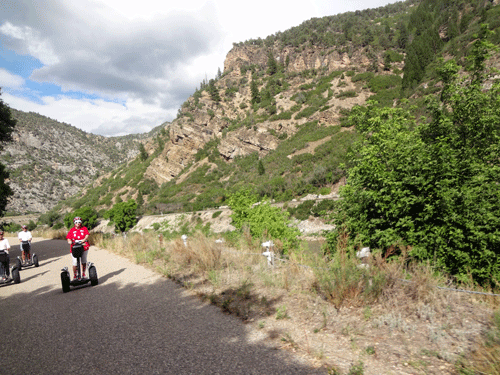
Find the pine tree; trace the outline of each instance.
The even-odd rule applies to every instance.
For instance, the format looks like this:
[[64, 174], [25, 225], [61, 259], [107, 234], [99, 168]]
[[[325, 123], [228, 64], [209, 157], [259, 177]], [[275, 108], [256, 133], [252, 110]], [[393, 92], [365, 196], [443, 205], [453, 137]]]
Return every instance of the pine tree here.
[[259, 160], [258, 167], [258, 174], [260, 175], [264, 175], [265, 171], [264, 164], [263, 166], [262, 160]]
[[269, 75], [273, 75], [277, 73], [278, 69], [278, 65], [276, 60], [273, 55], [272, 52], [269, 52], [268, 57], [268, 63], [267, 61], [268, 68], [267, 72]]
[[255, 80], [252, 80], [251, 85], [251, 100], [252, 104], [255, 104], [260, 102], [260, 95], [257, 83]]
[[222, 100], [221, 99], [218, 89], [215, 84], [215, 80], [213, 79], [212, 78], [209, 82], [208, 89], [211, 99], [217, 103], [218, 103]]

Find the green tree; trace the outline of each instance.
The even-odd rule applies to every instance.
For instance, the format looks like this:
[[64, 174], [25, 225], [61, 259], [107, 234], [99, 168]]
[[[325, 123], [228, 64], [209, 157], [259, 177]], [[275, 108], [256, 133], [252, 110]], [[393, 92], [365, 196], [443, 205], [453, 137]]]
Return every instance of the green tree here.
[[67, 213], [64, 218], [64, 223], [65, 227], [69, 229], [74, 225], [73, 221], [75, 217], [80, 217], [82, 220], [82, 225], [86, 227], [90, 230], [94, 228], [97, 224], [98, 212], [93, 208], [88, 206], [84, 206], [79, 208], [73, 212]]
[[109, 210], [105, 213], [104, 218], [108, 219], [115, 224], [115, 232], [125, 232], [134, 227], [137, 222], [136, 212], [137, 208], [137, 204], [134, 199], [130, 199], [126, 202], [120, 202], [115, 204], [112, 209]]
[[[16, 124], [16, 120], [12, 117], [10, 109], [3, 101], [4, 100], [0, 99], [0, 151], [2, 150], [4, 144], [12, 139], [11, 134]], [[5, 181], [9, 178], [9, 174], [4, 165], [0, 163], [0, 216], [3, 216], [6, 207], [8, 202], [8, 198], [14, 193]], [[1, 95], [1, 87], [0, 89], [0, 97]]]
[[42, 224], [47, 225], [50, 227], [52, 227], [56, 221], [57, 222], [61, 217], [61, 215], [56, 211], [54, 209], [43, 214], [39, 217], [39, 222]]
[[260, 161], [259, 159], [258, 168], [258, 173], [259, 175], [263, 175], [265, 174], [265, 170], [264, 166], [261, 159]]
[[207, 90], [212, 100], [218, 103], [221, 101], [221, 97], [220, 96], [219, 91], [215, 84], [216, 81], [213, 79], [212, 78], [209, 82], [208, 88]]
[[278, 71], [278, 64], [276, 60], [273, 55], [272, 51], [271, 50], [268, 54], [268, 58], [267, 65], [268, 67], [267, 72], [269, 75], [273, 75], [277, 73]]
[[288, 212], [284, 212], [278, 207], [272, 207], [268, 201], [258, 202], [258, 196], [247, 190], [242, 190], [232, 195], [228, 198], [227, 202], [233, 213], [231, 217], [233, 225], [239, 229], [248, 228], [252, 237], [260, 239], [277, 239], [281, 241], [283, 245], [283, 252], [287, 253], [290, 248], [297, 245], [298, 241], [298, 237], [300, 233], [298, 229], [291, 226]]
[[[485, 63], [490, 45], [486, 40], [487, 33], [484, 29], [473, 46], [469, 62], [469, 75], [460, 79], [458, 66], [452, 59], [438, 69], [444, 83], [440, 100], [429, 98], [430, 121], [417, 127], [410, 113], [400, 108], [378, 108], [371, 102], [366, 108], [356, 107], [349, 118], [362, 136], [359, 144], [354, 148], [346, 186], [341, 191], [342, 198], [335, 220], [339, 231], [346, 231], [354, 243], [381, 249], [400, 243], [412, 246], [411, 254], [417, 259], [432, 260], [437, 267], [465, 280], [471, 275], [477, 282], [493, 282], [500, 279], [500, 158], [500, 107], [497, 102], [500, 95], [500, 83], [498, 79], [489, 90], [483, 90], [486, 76]], [[329, 236], [329, 245], [334, 246], [335, 232]]]
[[141, 161], [145, 161], [148, 157], [148, 155], [145, 149], [145, 147], [143, 143], [139, 143], [138, 150], [139, 148], [139, 157]]
[[260, 102], [260, 95], [257, 82], [256, 80], [252, 79], [251, 86], [251, 100], [252, 104], [255, 104]]

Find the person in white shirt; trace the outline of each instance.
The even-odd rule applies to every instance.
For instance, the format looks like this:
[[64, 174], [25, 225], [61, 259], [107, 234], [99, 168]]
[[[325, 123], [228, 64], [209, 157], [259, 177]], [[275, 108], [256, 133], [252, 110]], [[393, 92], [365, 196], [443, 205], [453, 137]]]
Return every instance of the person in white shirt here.
[[21, 244], [22, 256], [22, 262], [25, 263], [25, 260], [30, 260], [30, 253], [32, 237], [31, 233], [27, 230], [27, 226], [26, 225], [22, 225], [22, 231], [18, 233], [18, 238]]
[[8, 239], [4, 238], [4, 231], [0, 229], [0, 254], [1, 262], [3, 266], [5, 272], [2, 278], [5, 281], [7, 277], [11, 276], [10, 275], [9, 265], [10, 261], [9, 250], [10, 252], [10, 245]]

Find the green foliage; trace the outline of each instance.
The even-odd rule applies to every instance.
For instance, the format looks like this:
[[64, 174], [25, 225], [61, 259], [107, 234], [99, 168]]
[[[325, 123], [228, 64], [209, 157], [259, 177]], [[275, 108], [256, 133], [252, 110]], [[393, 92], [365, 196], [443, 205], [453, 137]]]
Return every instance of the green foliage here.
[[357, 74], [351, 78], [351, 81], [354, 82], [364, 81], [368, 82], [369, 81], [376, 76], [375, 75], [373, 72], [363, 72], [365, 73], [361, 73]]
[[489, 282], [500, 279], [500, 161], [500, 106], [498, 102], [500, 84], [496, 81], [490, 90], [483, 91], [483, 83], [488, 74], [484, 70], [488, 45], [484, 35], [474, 43], [470, 60], [470, 76], [459, 79], [459, 68], [452, 59], [439, 69], [444, 84], [440, 103], [432, 99], [428, 102], [431, 120], [415, 129], [415, 121], [408, 111], [398, 108], [376, 108], [373, 104], [353, 110], [351, 117], [363, 137], [354, 149], [347, 184], [341, 191], [342, 198], [336, 220], [337, 228], [345, 228], [354, 242], [375, 248], [385, 249], [400, 242], [413, 246], [412, 255], [419, 259], [433, 260], [436, 266], [465, 281], [470, 275], [478, 282]]
[[271, 206], [268, 201], [258, 202], [258, 196], [252, 193], [248, 190], [242, 190], [228, 197], [227, 202], [233, 212], [231, 217], [234, 226], [239, 229], [249, 228], [248, 229], [252, 237], [263, 239], [279, 239], [283, 244], [283, 252], [287, 253], [290, 248], [297, 245], [299, 233], [298, 229], [289, 226], [288, 213], [282, 212], [280, 208]]
[[35, 228], [36, 230], [37, 224], [32, 220], [31, 219], [27, 225], [27, 228], [29, 231], [33, 231]]
[[394, 88], [400, 88], [402, 79], [397, 75], [376, 75], [369, 80], [368, 85], [372, 92], [377, 93], [383, 90]]
[[12, 233], [16, 233], [21, 231], [21, 229], [22, 229], [20, 224], [12, 222], [11, 222], [7, 224], [4, 223], [2, 229], [7, 232]]
[[115, 204], [112, 209], [109, 210], [105, 213], [104, 217], [109, 220], [115, 224], [115, 232], [125, 232], [134, 227], [137, 222], [136, 213], [137, 208], [137, 204], [134, 199], [130, 199], [126, 202], [120, 202]]
[[139, 157], [141, 161], [145, 161], [148, 157], [148, 155], [145, 149], [145, 147], [143, 143], [139, 143], [139, 147], [138, 145], [139, 151]]
[[268, 68], [267, 72], [269, 75], [273, 75], [277, 73], [278, 71], [278, 64], [271, 51], [268, 54], [268, 63], [267, 61]]
[[[4, 103], [2, 99], [0, 99], [0, 152], [3, 148], [4, 144], [12, 139], [11, 133], [13, 131], [17, 121], [13, 117], [10, 108]], [[0, 97], [1, 95], [1, 87], [0, 89]]]
[[214, 102], [218, 103], [222, 100], [221, 99], [218, 88], [217, 87], [215, 84], [216, 81], [213, 79], [212, 78], [209, 82], [209, 84], [207, 90], [211, 98]]
[[82, 225], [86, 227], [90, 230], [94, 228], [97, 224], [98, 213], [95, 209], [89, 206], [85, 206], [79, 208], [73, 212], [70, 212], [66, 214], [63, 221], [66, 228], [70, 228], [74, 225], [73, 220], [76, 217], [80, 217], [82, 220]]
[[358, 95], [356, 91], [352, 90], [346, 90], [341, 92], [336, 95], [336, 98], [340, 99], [345, 98], [355, 97]]
[[51, 210], [41, 215], [38, 220], [40, 223], [48, 226], [51, 227], [59, 220], [60, 220], [61, 216], [56, 210]]
[[7, 185], [6, 181], [9, 177], [9, 172], [6, 170], [4, 165], [0, 163], [0, 216], [2, 216], [5, 211], [8, 202], [8, 198], [12, 195], [13, 195], [13, 192], [9, 185]]
[[[16, 120], [12, 116], [10, 108], [0, 98], [0, 151], [3, 150], [4, 144], [12, 139], [11, 134], [16, 124]], [[6, 182], [9, 177], [9, 174], [5, 168], [3, 164], [0, 164], [0, 216], [2, 216], [5, 211], [9, 196], [13, 195], [13, 192]], [[0, 90], [0, 97], [1, 95], [1, 88]]]
[[259, 159], [258, 168], [258, 174], [262, 176], [263, 175], [265, 174], [265, 170], [264, 166], [261, 159], [260, 161]]
[[260, 103], [261, 99], [257, 81], [254, 79], [252, 79], [251, 84], [251, 103], [253, 104]]
[[308, 219], [311, 214], [311, 210], [315, 203], [315, 201], [313, 200], [306, 200], [298, 205], [297, 207], [293, 208], [289, 207], [287, 210], [289, 213], [297, 219], [303, 221]]
[[297, 120], [303, 118], [307, 118], [309, 117], [316, 112], [317, 112], [318, 108], [313, 106], [308, 106], [310, 107], [307, 107], [300, 112], [296, 114], [294, 118]]

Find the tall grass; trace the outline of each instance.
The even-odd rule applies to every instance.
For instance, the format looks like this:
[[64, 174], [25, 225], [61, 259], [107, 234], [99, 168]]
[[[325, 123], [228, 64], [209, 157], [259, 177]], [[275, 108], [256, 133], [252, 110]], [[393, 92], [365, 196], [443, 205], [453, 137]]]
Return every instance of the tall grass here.
[[283, 291], [298, 290], [319, 294], [329, 301], [338, 309], [348, 306], [366, 306], [380, 301], [403, 297], [409, 301], [426, 303], [433, 299], [437, 283], [442, 281], [429, 264], [421, 264], [408, 267], [407, 248], [398, 249], [402, 254], [397, 261], [387, 262], [387, 254], [373, 256], [368, 263], [361, 263], [353, 254], [355, 250], [340, 246], [334, 257], [326, 258], [321, 253], [311, 251], [304, 245], [290, 252], [286, 259], [278, 260], [270, 272], [266, 258], [261, 255], [260, 241], [253, 238], [247, 233], [227, 235], [223, 243], [215, 242], [216, 238], [200, 232], [191, 235], [185, 244], [180, 238], [167, 240], [160, 242], [158, 235], [151, 232], [142, 234], [131, 234], [126, 237], [94, 235], [92, 241], [95, 245], [129, 257], [136, 262], [169, 269], [168, 275], [172, 276], [177, 272], [191, 273], [195, 272], [206, 278], [209, 283], [211, 279], [217, 279], [219, 284], [225, 281], [215, 276], [224, 273], [226, 282], [250, 280], [254, 286], [283, 289]]
[[486, 374], [491, 375], [500, 375], [500, 310], [497, 310], [492, 317], [492, 321], [488, 330], [484, 333], [482, 338], [478, 344], [477, 349], [471, 353], [457, 364], [457, 369], [458, 373], [466, 375]]

